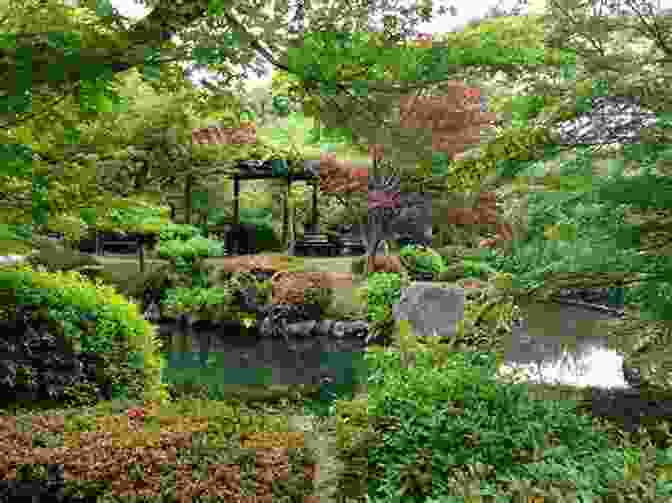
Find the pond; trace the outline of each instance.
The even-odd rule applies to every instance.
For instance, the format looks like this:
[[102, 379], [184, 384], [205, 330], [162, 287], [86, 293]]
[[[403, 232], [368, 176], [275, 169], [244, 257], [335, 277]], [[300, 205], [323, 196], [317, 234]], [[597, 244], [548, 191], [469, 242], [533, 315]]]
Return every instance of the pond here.
[[[527, 380], [532, 383], [560, 384], [579, 387], [588, 386], [604, 388], [630, 388], [622, 369], [623, 355], [609, 346], [607, 335], [597, 322], [617, 317], [619, 312], [563, 303], [538, 303], [525, 309], [526, 317], [520, 326], [514, 326], [505, 346], [505, 361], [500, 371], [503, 375], [512, 369], [522, 370], [528, 375]], [[261, 336], [255, 327], [247, 328], [236, 322], [196, 323], [189, 329], [175, 321], [163, 320], [158, 326], [164, 340], [189, 332], [192, 346], [184, 351], [193, 353], [189, 360], [173, 361], [175, 365], [198, 365], [198, 358], [203, 364], [210, 355], [217, 355], [219, 368], [228, 369], [224, 378], [233, 380], [271, 382], [278, 384], [313, 384], [321, 375], [329, 358], [335, 359], [337, 353], [350, 354], [363, 351], [365, 346], [362, 340], [354, 338], [308, 337], [270, 338]]]
[[[354, 365], [360, 365], [363, 370], [364, 339], [360, 336], [348, 335], [339, 338], [319, 335], [311, 336], [265, 337], [254, 327], [247, 328], [234, 321], [216, 323], [199, 322], [189, 327], [175, 321], [162, 320], [158, 325], [162, 341], [172, 340], [173, 347], [165, 346], [169, 367], [176, 369], [195, 369], [191, 372], [209, 372], [220, 387], [227, 386], [271, 385], [276, 386], [314, 386], [326, 382], [349, 382]], [[191, 340], [191, 349], [180, 345], [185, 340]], [[184, 334], [191, 334], [189, 338], [183, 338]]]
[[606, 327], [600, 326], [599, 321], [611, 319], [621, 315], [619, 311], [565, 302], [534, 303], [524, 308], [525, 318], [520, 326], [514, 326], [506, 347], [505, 363], [500, 370], [504, 373], [509, 369], [518, 369], [524, 371], [529, 377], [529, 382], [570, 385], [579, 387], [588, 386], [604, 388], [630, 388], [622, 370], [623, 354], [609, 346]]
[[[608, 419], [624, 431], [636, 432], [640, 426], [654, 428], [666, 421], [672, 421], [672, 393], [668, 390], [658, 390], [638, 386], [632, 375], [624, 375], [622, 350], [614, 338], [608, 336], [609, 328], [598, 322], [616, 318], [620, 313], [591, 306], [557, 303], [538, 303], [521, 309], [525, 317], [521, 325], [513, 329], [505, 349], [504, 363], [499, 369], [498, 374], [501, 378], [514, 369], [521, 370], [527, 375], [520, 377], [527, 385], [529, 395], [534, 399], [547, 400], [576, 400], [578, 409], [596, 418]], [[660, 446], [665, 445], [666, 440], [662, 440]]]

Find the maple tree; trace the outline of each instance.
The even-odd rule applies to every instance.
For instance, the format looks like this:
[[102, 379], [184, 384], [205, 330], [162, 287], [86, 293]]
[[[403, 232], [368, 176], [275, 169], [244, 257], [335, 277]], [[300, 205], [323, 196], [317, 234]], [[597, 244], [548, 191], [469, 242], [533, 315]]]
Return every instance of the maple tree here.
[[[369, 270], [373, 269], [373, 258], [380, 242], [392, 238], [392, 232], [399, 234], [402, 228], [399, 218], [402, 208], [411, 205], [418, 206], [423, 198], [429, 198], [429, 194], [411, 198], [409, 192], [400, 190], [401, 180], [397, 177], [379, 177], [377, 171], [384, 158], [385, 147], [380, 144], [369, 145], [369, 152], [373, 162], [373, 170], [337, 159], [334, 154], [322, 153], [320, 160], [320, 188], [324, 193], [346, 198], [341, 201], [347, 207], [351, 206], [354, 194], [366, 195], [369, 209], [365, 235]], [[400, 102], [400, 123], [403, 128], [432, 131], [432, 150], [448, 155], [452, 159], [480, 140], [481, 128], [495, 119], [494, 115], [481, 110], [479, 90], [453, 80], [450, 93], [441, 97], [402, 95]], [[511, 239], [510, 227], [497, 221], [496, 197], [494, 193], [481, 194], [477, 208], [454, 208], [439, 217], [458, 225], [479, 224], [497, 224], [498, 236], [502, 239]], [[424, 38], [423, 43], [432, 42]]]

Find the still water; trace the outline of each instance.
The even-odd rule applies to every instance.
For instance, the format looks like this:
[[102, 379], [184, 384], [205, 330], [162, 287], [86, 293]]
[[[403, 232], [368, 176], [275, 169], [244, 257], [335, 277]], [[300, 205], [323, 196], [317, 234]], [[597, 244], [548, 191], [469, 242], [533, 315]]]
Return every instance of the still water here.
[[507, 346], [504, 365], [500, 368], [500, 374], [505, 375], [513, 370], [521, 370], [527, 377], [523, 379], [530, 383], [562, 384], [579, 387], [588, 386], [607, 388], [631, 388], [624, 377], [622, 368], [623, 358], [620, 353], [608, 347], [605, 329], [596, 323], [601, 320], [613, 319], [617, 314], [576, 305], [561, 303], [538, 303], [522, 309], [525, 314], [525, 319], [521, 327], [514, 327]]

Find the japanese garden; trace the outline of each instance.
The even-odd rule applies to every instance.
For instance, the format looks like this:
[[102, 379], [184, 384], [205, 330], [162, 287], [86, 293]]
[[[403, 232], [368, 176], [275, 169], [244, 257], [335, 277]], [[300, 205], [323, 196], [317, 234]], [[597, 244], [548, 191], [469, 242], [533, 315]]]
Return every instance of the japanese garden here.
[[[145, 17], [132, 21], [108, 1], [2, 0], [0, 9], [0, 102], [0, 337], [0, 502], [31, 495], [34, 501], [413, 502], [656, 502], [672, 501], [672, 246], [670, 15], [641, 0], [628, 3], [629, 12], [600, 11], [596, 2], [550, 0], [539, 14], [496, 10], [454, 31], [426, 34], [417, 29], [435, 15], [432, 1], [407, 7], [366, 2], [291, 2], [269, 13], [254, 2], [144, 0]], [[272, 78], [254, 87], [247, 81], [261, 59], [272, 66]], [[194, 81], [195, 72], [205, 69], [220, 79]], [[384, 12], [384, 28], [374, 27], [372, 15]]]

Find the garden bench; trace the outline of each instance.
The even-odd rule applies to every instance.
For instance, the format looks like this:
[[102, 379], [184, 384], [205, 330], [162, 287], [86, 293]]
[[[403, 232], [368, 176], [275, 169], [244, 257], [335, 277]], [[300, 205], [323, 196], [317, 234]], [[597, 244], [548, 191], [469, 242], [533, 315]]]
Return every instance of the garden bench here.
[[326, 234], [320, 233], [318, 229], [309, 228], [304, 232], [303, 239], [296, 240], [294, 244], [294, 252], [296, 255], [313, 256], [336, 256], [338, 252], [338, 247], [334, 243], [330, 242]]
[[343, 256], [347, 256], [360, 255], [364, 254], [366, 250], [365, 246], [361, 240], [353, 237], [349, 235], [341, 235], [336, 240], [336, 245], [338, 249], [338, 255]]

